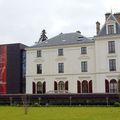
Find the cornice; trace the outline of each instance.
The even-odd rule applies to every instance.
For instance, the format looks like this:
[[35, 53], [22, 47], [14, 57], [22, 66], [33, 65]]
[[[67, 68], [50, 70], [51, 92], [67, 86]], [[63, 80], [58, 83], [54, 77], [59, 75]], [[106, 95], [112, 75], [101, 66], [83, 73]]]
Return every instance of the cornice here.
[[116, 39], [120, 39], [120, 35], [107, 35], [105, 36], [97, 36], [93, 37], [96, 39], [94, 40], [109, 40], [107, 39], [111, 40]]
[[88, 46], [94, 46], [95, 43], [84, 43], [80, 44], [76, 44], [64, 45], [51, 46], [43, 47], [38, 47], [34, 48], [30, 47], [29, 48], [25, 48], [26, 51], [38, 50], [41, 49], [39, 50], [43, 49], [42, 50], [50, 49], [54, 49], [58, 48], [56, 49], [61, 48], [68, 48], [75, 47]]

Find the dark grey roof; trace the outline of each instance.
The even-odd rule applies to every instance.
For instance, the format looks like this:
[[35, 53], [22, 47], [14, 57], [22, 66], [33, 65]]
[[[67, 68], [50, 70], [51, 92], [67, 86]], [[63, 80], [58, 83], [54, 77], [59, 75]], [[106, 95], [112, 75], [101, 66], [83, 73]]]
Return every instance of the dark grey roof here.
[[[110, 15], [107, 20], [107, 21], [112, 20], [116, 22], [116, 34], [120, 34], [120, 25], [116, 18], [115, 18], [113, 14], [110, 14]], [[106, 32], [106, 23], [105, 23], [102, 28], [98, 34], [98, 36], [103, 36], [107, 35]]]
[[35, 45], [30, 47], [42, 47], [53, 46], [64, 45], [77, 44], [88, 43], [92, 43], [95, 41], [93, 40], [83, 36], [82, 34], [81, 36], [81, 33], [76, 32], [74, 33], [68, 33], [64, 34], [62, 33], [52, 38], [47, 40], [40, 43], [38, 43]]

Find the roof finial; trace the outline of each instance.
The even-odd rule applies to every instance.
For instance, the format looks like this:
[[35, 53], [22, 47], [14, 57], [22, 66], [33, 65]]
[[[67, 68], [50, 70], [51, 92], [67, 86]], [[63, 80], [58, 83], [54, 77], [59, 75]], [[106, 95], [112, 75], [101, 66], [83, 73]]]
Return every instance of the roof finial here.
[[111, 15], [112, 13], [112, 8], [111, 10]]

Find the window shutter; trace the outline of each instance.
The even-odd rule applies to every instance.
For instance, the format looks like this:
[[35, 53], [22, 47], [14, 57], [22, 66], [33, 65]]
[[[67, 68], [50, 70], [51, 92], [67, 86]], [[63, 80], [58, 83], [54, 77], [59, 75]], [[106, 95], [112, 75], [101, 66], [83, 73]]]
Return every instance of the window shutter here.
[[32, 91], [34, 95], [36, 92], [35, 82], [33, 82], [32, 85]]
[[43, 93], [46, 93], [46, 82], [43, 82]]
[[107, 80], [105, 80], [105, 92], [108, 93], [109, 93], [109, 81]]
[[57, 90], [57, 83], [58, 82], [54, 81], [54, 90]]
[[92, 80], [90, 80], [89, 83], [89, 93], [92, 93]]
[[65, 84], [65, 90], [68, 90], [68, 81], [66, 81]]
[[81, 85], [80, 81], [77, 81], [77, 93], [81, 93]]

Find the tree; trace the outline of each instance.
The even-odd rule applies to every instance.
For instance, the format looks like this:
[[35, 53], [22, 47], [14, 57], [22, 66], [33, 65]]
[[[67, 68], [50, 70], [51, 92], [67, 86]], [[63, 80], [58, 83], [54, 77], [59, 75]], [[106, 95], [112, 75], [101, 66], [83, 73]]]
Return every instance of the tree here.
[[41, 42], [42, 42], [48, 39], [46, 35], [46, 33], [45, 29], [43, 29], [40, 37], [38, 43]]
[[27, 99], [27, 95], [25, 93], [22, 97], [23, 106], [24, 110], [24, 114], [28, 114], [28, 110]]

